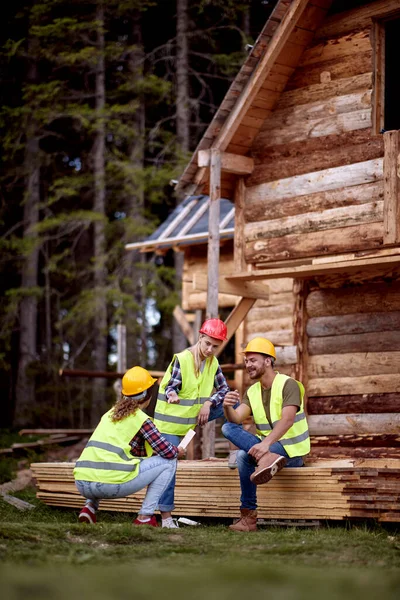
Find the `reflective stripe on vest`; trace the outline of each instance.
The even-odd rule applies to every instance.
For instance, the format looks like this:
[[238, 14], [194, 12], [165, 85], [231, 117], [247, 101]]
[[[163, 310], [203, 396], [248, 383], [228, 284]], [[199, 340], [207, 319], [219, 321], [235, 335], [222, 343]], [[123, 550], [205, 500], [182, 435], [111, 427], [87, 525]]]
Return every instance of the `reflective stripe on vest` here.
[[[154, 422], [161, 433], [183, 436], [197, 425], [197, 418], [203, 404], [210, 399], [214, 386], [214, 382], [219, 363], [215, 357], [206, 359], [203, 371], [196, 378], [194, 370], [194, 357], [190, 350], [186, 350], [174, 356], [161, 382], [155, 409]], [[167, 402], [165, 391], [170, 380], [175, 359], [179, 361], [182, 378], [182, 388], [178, 394], [180, 400], [179, 404], [172, 404]]]
[[[120, 484], [129, 481], [138, 475], [138, 465], [142, 459], [137, 457], [133, 457], [130, 453], [130, 442], [139, 430], [144, 422], [150, 417], [139, 409], [134, 414], [116, 422], [111, 421], [112, 408], [102, 418], [75, 465], [74, 476], [76, 480], [115, 484]], [[147, 456], [152, 454], [152, 447], [146, 441], [145, 445]]]
[[[277, 373], [274, 379], [271, 390], [270, 411], [272, 426], [268, 422], [262, 400], [262, 394], [261, 383], [259, 382], [250, 387], [247, 393], [251, 406], [253, 415], [257, 430], [257, 434], [263, 438], [267, 435], [281, 418], [282, 414], [283, 388], [289, 376]], [[310, 442], [307, 422], [304, 410], [304, 387], [301, 383], [297, 381], [300, 390], [301, 402], [300, 411], [296, 414], [293, 425], [279, 441], [284, 447], [289, 457], [302, 456], [310, 452]]]

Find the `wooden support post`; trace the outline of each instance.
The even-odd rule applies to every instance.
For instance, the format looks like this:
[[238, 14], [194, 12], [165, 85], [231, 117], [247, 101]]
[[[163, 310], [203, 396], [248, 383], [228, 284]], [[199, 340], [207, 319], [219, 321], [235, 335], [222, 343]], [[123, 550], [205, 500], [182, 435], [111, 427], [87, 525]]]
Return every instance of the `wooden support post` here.
[[400, 242], [400, 132], [396, 130], [390, 131], [384, 133], [384, 160], [383, 164], [384, 186], [384, 200], [383, 211], [384, 229], [383, 240], [384, 244], [395, 244]]
[[221, 180], [221, 167], [220, 152], [212, 148], [210, 162], [210, 193], [209, 226], [208, 251], [207, 257], [208, 265], [207, 313], [207, 318], [214, 318], [218, 317], [219, 270], [220, 242], [219, 228], [220, 216]]
[[256, 301], [254, 298], [241, 298], [226, 320], [225, 323], [227, 327], [227, 340], [218, 348], [217, 355], [220, 355], [229, 341], [233, 336], [240, 325], [244, 320], [250, 310]]
[[[294, 336], [294, 343], [297, 347], [297, 363], [294, 370], [294, 375], [296, 379], [302, 382], [306, 390], [306, 399], [307, 397], [307, 360], [308, 356], [306, 327], [307, 323], [306, 301], [308, 290], [308, 282], [304, 280], [294, 280], [293, 291], [295, 298], [295, 302], [293, 322]], [[307, 408], [305, 398], [305, 409]]]
[[235, 219], [234, 242], [234, 267], [235, 273], [241, 272], [246, 270], [246, 265], [244, 255], [244, 249], [245, 245], [244, 240], [244, 227], [245, 221], [244, 217], [245, 197], [246, 190], [243, 177], [237, 179], [235, 190], [234, 198], [235, 210]]

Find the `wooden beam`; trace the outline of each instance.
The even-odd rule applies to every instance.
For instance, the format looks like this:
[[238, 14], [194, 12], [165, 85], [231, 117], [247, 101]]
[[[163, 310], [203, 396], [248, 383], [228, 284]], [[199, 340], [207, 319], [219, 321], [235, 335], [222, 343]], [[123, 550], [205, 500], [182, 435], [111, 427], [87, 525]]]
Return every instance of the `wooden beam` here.
[[[253, 158], [229, 153], [221, 152], [221, 170], [227, 172], [243, 175], [251, 174], [254, 169], [254, 162]], [[211, 150], [199, 150], [198, 155], [198, 167], [209, 167], [211, 162]]]
[[245, 221], [244, 212], [246, 196], [246, 189], [244, 180], [241, 176], [236, 182], [234, 199], [235, 209], [235, 220], [234, 243], [234, 266], [235, 272], [245, 271], [246, 265], [244, 255], [244, 231]]
[[253, 306], [257, 299], [251, 298], [242, 298], [231, 312], [225, 322], [227, 329], [227, 340], [219, 347], [217, 352], [217, 356], [220, 355], [230, 340], [233, 336], [240, 325], [244, 320], [250, 310]]
[[179, 305], [176, 305], [173, 312], [173, 315], [183, 333], [192, 346], [195, 342], [195, 338], [193, 329], [186, 317], [185, 313]]
[[[348, 272], [356, 270], [366, 270], [381, 267], [395, 267], [400, 264], [400, 254], [397, 255], [367, 259], [344, 261], [332, 264], [325, 264], [303, 265], [295, 267], [264, 269], [248, 271], [229, 276], [225, 276], [228, 283], [237, 283], [262, 279], [297, 278], [309, 278], [314, 276], [334, 273], [339, 272]], [[228, 292], [233, 294], [235, 292]]]
[[[248, 298], [269, 300], [269, 287], [265, 285], [243, 282], [232, 281], [230, 276], [228, 281], [225, 276], [220, 278], [219, 283], [219, 292], [232, 295]], [[207, 278], [204, 274], [194, 273], [193, 278], [193, 289], [196, 291], [202, 291], [207, 290], [208, 286]]]
[[388, 413], [386, 414], [374, 414], [314, 415], [307, 417], [309, 429], [311, 435], [357, 434], [400, 434], [400, 414], [396, 413]]
[[211, 148], [210, 171], [210, 197], [208, 250], [207, 254], [208, 276], [207, 297], [207, 318], [214, 318], [218, 316], [219, 269], [220, 240], [219, 231], [220, 216], [221, 180], [221, 158], [219, 150]]
[[400, 138], [399, 131], [389, 131], [384, 133], [384, 144], [385, 150], [383, 167], [384, 179], [384, 202], [383, 207], [384, 235], [383, 241], [387, 244], [394, 244], [400, 242]]
[[272, 39], [264, 55], [255, 68], [236, 104], [223, 125], [213, 145], [223, 151], [228, 145], [246, 113], [247, 112], [285, 44], [288, 40], [302, 14], [310, 0], [293, 0], [279, 27]]

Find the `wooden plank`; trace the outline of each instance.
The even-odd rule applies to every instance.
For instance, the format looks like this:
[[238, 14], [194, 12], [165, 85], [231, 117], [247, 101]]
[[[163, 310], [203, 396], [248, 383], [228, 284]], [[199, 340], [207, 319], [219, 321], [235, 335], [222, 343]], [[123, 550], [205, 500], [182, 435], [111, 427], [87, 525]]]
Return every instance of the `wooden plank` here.
[[[241, 175], [249, 174], [253, 171], [254, 165], [254, 161], [252, 158], [225, 152], [221, 152], [221, 170]], [[199, 150], [197, 155], [198, 157], [198, 167], [209, 167], [211, 162], [211, 150]]]
[[400, 242], [400, 137], [398, 131], [389, 131], [384, 133], [384, 138], [385, 150], [383, 166], [384, 186], [384, 202], [383, 209], [384, 231], [384, 244], [394, 244]]
[[395, 311], [400, 310], [400, 282], [392, 282], [386, 283], [370, 284], [366, 286], [337, 289], [323, 289], [312, 291], [309, 295], [306, 302], [307, 313], [311, 317], [360, 313]]
[[234, 335], [236, 331], [246, 317], [248, 313], [254, 304], [257, 299], [251, 298], [241, 298], [238, 303], [229, 315], [225, 322], [227, 329], [227, 339], [223, 343], [218, 349], [216, 355], [219, 356]]
[[[349, 132], [361, 129], [366, 129], [371, 127], [371, 108], [367, 106], [357, 110], [331, 115], [327, 106], [327, 115], [323, 117], [309, 119], [305, 116], [284, 127], [275, 127], [275, 123], [272, 116], [264, 123], [268, 123], [272, 126], [268, 131], [268, 145], [282, 145], [318, 137], [322, 137], [330, 135], [339, 135], [344, 132]], [[370, 94], [366, 99], [370, 103]]]
[[254, 223], [246, 223], [244, 229], [244, 238], [246, 243], [258, 240], [276, 238], [293, 234], [301, 234], [325, 230], [329, 230], [374, 222], [381, 222], [383, 218], [383, 202], [376, 202], [366, 204], [344, 207], [328, 209], [322, 212], [307, 213], [275, 220], [267, 220]]
[[[381, 247], [383, 242], [383, 222], [378, 222], [336, 229], [293, 235], [265, 240], [258, 240], [246, 244], [245, 255], [247, 262], [267, 262], [271, 260], [280, 260], [303, 257], [348, 252], [352, 250], [359, 250], [377, 248]], [[276, 270], [275, 277], [308, 277], [316, 274], [341, 272], [358, 269], [367, 269], [379, 265], [398, 264], [398, 258], [394, 257], [356, 261], [343, 262], [337, 265], [315, 265]], [[274, 277], [273, 273], [268, 273], [264, 278]]]
[[275, 62], [285, 44], [289, 39], [291, 34], [308, 3], [308, 0], [294, 0], [291, 4], [280, 26], [257, 65], [252, 76], [248, 81], [239, 99], [234, 108], [223, 125], [214, 143], [215, 147], [223, 151], [231, 140], [237, 129], [243, 117], [251, 106], [265, 78]]
[[[342, 396], [314, 396], [308, 397], [307, 408], [308, 415], [317, 414], [335, 414], [358, 413], [391, 413], [399, 411], [400, 397], [399, 393], [384, 393], [382, 394], [354, 394]], [[379, 446], [400, 445], [400, 439], [398, 436], [390, 440], [386, 439], [388, 436], [381, 434], [384, 439], [380, 445], [375, 438], [367, 445]], [[359, 376], [356, 370], [354, 372]]]
[[[220, 277], [219, 288], [221, 292], [242, 297], [257, 299], [261, 298], [268, 299], [269, 297], [269, 290], [268, 286], [261, 284], [248, 283], [242, 284], [226, 280], [224, 277]], [[200, 273], [194, 273], [193, 278], [193, 289], [198, 291], [207, 289], [208, 283], [206, 276]]]
[[173, 311], [173, 315], [184, 335], [192, 346], [195, 342], [195, 337], [193, 329], [191, 325], [188, 321], [184, 312], [180, 306], [176, 305]]
[[257, 163], [252, 175], [246, 180], [246, 184], [249, 188], [267, 182], [345, 165], [371, 160], [383, 156], [384, 150], [382, 136], [371, 137], [371, 129], [361, 129], [354, 132], [347, 132], [337, 135], [323, 136], [283, 145], [271, 146], [263, 142], [267, 132], [261, 134], [257, 137], [252, 151]]
[[[349, 391], [355, 394], [390, 393], [396, 393], [400, 392], [400, 374], [393, 375], [385, 374], [383, 375], [374, 375], [358, 377], [338, 377], [330, 379], [310, 379], [307, 392], [309, 396], [331, 396], [335, 395], [340, 396], [347, 395]], [[386, 433], [390, 433], [388, 430]]]
[[367, 73], [371, 73], [372, 57], [372, 49], [352, 55], [351, 60], [336, 59], [302, 67], [298, 67], [286, 86], [285, 90], [292, 90], [331, 81], [339, 80], [350, 77]]
[[256, 186], [247, 188], [246, 193], [245, 218], [246, 222], [251, 222], [264, 220], [268, 217], [270, 219], [276, 219], [305, 213], [320, 212], [334, 208], [379, 201], [383, 200], [383, 181], [380, 180], [375, 182], [352, 186], [320, 192], [312, 193], [283, 199], [281, 202], [274, 202], [272, 198], [265, 200]]
[[377, 434], [383, 433], [388, 434], [400, 434], [400, 414], [395, 413], [380, 415], [374, 414], [324, 415], [311, 415], [307, 418], [309, 429], [311, 435], [335, 435], [372, 433]]
[[252, 202], [256, 202], [263, 199], [266, 202], [275, 202], [286, 199], [314, 193], [327, 191], [341, 189], [350, 186], [356, 186], [371, 182], [377, 181], [383, 179], [383, 159], [379, 158], [374, 160], [364, 161], [359, 163], [323, 170], [316, 172], [278, 180], [256, 186], [256, 188], [248, 187], [246, 194], [246, 201]]
[[362, 6], [338, 13], [327, 18], [325, 22], [318, 30], [316, 34], [316, 38], [327, 38], [345, 34], [346, 33], [370, 27], [372, 19], [385, 18], [395, 15], [399, 8], [398, 0], [376, 0], [378, 1], [368, 3], [364, 6]]
[[399, 372], [400, 358], [400, 352], [396, 352], [392, 351], [384, 353], [378, 352], [370, 352], [367, 350], [359, 353], [327, 354], [315, 355], [309, 356], [307, 363], [308, 374], [310, 378], [320, 378], [324, 377], [331, 378], [356, 374], [360, 376], [384, 374], [395, 374]]
[[[399, 331], [377, 331], [379, 332], [329, 336], [325, 337], [317, 337], [309, 338], [308, 343], [308, 351], [310, 355], [315, 354], [334, 354], [360, 352], [370, 348], [377, 352], [400, 351], [400, 336]], [[395, 390], [381, 390], [390, 392]]]
[[291, 107], [300, 106], [304, 104], [308, 104], [330, 99], [337, 96], [342, 96], [358, 92], [365, 91], [372, 89], [372, 72], [367, 72], [348, 77], [344, 77], [340, 79], [323, 82], [314, 83], [309, 86], [283, 92], [280, 97], [276, 109], [277, 111]]
[[399, 266], [400, 259], [400, 255], [358, 260], [342, 261], [325, 263], [307, 264], [296, 266], [280, 267], [266, 268], [243, 272], [227, 277], [231, 281], [244, 281], [262, 279], [268, 280], [272, 279], [277, 280], [280, 278], [309, 278], [318, 275], [328, 275], [336, 273], [350, 273], [357, 272], [364, 273], [370, 270], [380, 270]]
[[360, 31], [353, 32], [340, 38], [330, 39], [317, 43], [305, 50], [299, 63], [299, 67], [309, 66], [316, 63], [318, 64], [332, 60], [340, 59], [349, 61], [356, 54], [369, 50], [371, 46], [369, 36], [370, 31], [368, 27]]
[[322, 317], [315, 317], [308, 320], [307, 327], [307, 335], [311, 337], [336, 336], [347, 334], [351, 334], [377, 332], [400, 330], [400, 311], [395, 311], [391, 312], [365, 313], [362, 314], [338, 315]]

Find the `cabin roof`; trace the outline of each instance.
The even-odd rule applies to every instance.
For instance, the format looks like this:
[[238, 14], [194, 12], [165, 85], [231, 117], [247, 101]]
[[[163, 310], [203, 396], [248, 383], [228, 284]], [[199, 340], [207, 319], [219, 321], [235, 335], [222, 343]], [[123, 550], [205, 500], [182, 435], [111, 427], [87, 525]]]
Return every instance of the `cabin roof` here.
[[[143, 252], [148, 252], [180, 246], [187, 246], [208, 242], [208, 227], [210, 198], [206, 194], [196, 196], [188, 196], [150, 236], [143, 241], [126, 245], [127, 250], [139, 249]], [[233, 239], [234, 229], [234, 206], [230, 200], [222, 198], [220, 204], [220, 239]]]

